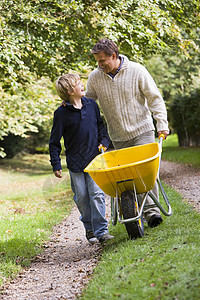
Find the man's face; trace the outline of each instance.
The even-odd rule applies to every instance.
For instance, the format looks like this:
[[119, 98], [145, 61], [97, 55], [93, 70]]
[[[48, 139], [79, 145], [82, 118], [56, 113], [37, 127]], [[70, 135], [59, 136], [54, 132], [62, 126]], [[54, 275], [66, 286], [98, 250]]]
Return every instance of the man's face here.
[[106, 73], [111, 73], [116, 71], [118, 67], [117, 59], [116, 58], [116, 54], [114, 53], [110, 56], [106, 55], [103, 51], [101, 51], [97, 54], [94, 54], [95, 59], [98, 63], [99, 67]]

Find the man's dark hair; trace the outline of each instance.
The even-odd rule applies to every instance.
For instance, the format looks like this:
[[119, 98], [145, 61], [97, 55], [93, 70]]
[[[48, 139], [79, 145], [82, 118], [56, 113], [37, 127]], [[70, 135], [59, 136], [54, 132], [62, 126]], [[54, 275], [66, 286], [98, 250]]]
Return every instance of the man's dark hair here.
[[97, 54], [102, 51], [107, 55], [110, 56], [114, 53], [116, 53], [116, 58], [119, 58], [119, 50], [117, 45], [112, 41], [108, 39], [100, 39], [93, 47], [91, 50], [92, 55], [93, 54]]

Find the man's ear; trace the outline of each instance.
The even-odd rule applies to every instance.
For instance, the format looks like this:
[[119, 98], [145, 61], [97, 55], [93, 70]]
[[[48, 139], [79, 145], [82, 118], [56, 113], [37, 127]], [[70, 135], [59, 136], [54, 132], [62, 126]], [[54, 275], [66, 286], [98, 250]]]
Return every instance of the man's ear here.
[[113, 60], [114, 60], [118, 57], [116, 57], [116, 54], [115, 51], [112, 55]]

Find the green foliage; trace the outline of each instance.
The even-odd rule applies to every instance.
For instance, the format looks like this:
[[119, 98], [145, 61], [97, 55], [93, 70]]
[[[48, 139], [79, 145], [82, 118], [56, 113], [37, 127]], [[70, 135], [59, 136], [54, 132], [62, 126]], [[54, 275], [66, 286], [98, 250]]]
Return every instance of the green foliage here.
[[72, 69], [76, 66], [81, 68], [85, 64], [91, 59], [90, 50], [92, 45], [96, 42], [99, 37], [106, 36], [117, 41], [122, 51], [126, 54], [140, 59], [148, 54], [157, 52], [168, 46], [176, 45], [184, 51], [191, 45], [190, 36], [188, 33], [187, 42], [183, 39], [181, 27], [186, 26], [189, 33], [192, 27], [196, 27], [195, 20], [197, 21], [199, 17], [197, 13], [199, 6], [197, 1], [188, 2], [182, 1], [159, 1], [143, 0], [137, 1], [133, 0], [123, 1], [115, 0], [104, 1], [80, 0], [76, 1], [50, 0], [21, 1], [13, 0], [2, 0], [0, 4], [1, 12], [1, 17], [0, 28], [2, 33], [0, 43], [0, 56], [1, 60], [0, 69], [1, 76], [6, 79], [3, 86], [8, 88], [9, 84], [23, 83], [29, 81], [29, 75], [36, 72], [39, 76], [49, 76], [53, 79], [64, 70]]
[[[1, 120], [0, 127], [0, 138], [1, 140], [8, 135], [13, 136], [20, 136], [25, 138], [29, 137], [31, 132], [37, 133], [41, 127], [44, 133], [45, 130], [47, 137], [49, 134], [49, 121], [52, 121], [53, 111], [60, 105], [60, 101], [57, 97], [57, 102], [53, 91], [52, 82], [48, 79], [43, 77], [40, 80], [34, 81], [28, 85], [26, 90], [19, 88], [15, 90], [15, 93], [11, 94], [0, 89], [0, 104], [1, 102], [0, 111]], [[4, 140], [0, 146], [3, 148]]]
[[157, 84], [165, 100], [168, 109], [174, 98], [175, 97], [182, 94], [190, 93], [199, 86], [200, 82], [200, 53], [196, 51], [190, 51], [190, 57], [181, 56], [177, 56], [172, 52], [169, 56], [168, 54], [163, 56], [159, 55], [153, 55], [150, 59], [146, 61], [146, 66], [149, 71], [152, 75]]
[[[200, 81], [200, 52], [194, 49], [188, 51], [189, 57], [174, 55], [173, 50], [169, 56], [168, 54], [163, 56], [160, 55], [154, 56], [146, 62], [147, 67], [155, 80], [165, 100], [168, 111], [168, 117], [170, 126], [174, 132], [177, 132], [179, 136], [179, 142], [180, 146], [187, 145], [199, 145], [199, 107], [198, 92]], [[197, 44], [200, 46], [199, 35], [199, 28], [192, 30], [192, 34], [195, 39]], [[189, 98], [191, 99], [191, 104], [189, 99]]]
[[[155, 53], [165, 53], [173, 49], [179, 56], [179, 52], [189, 57], [190, 49], [196, 49], [198, 42], [193, 29], [198, 28], [199, 16], [199, 1], [167, 0], [154, 1], [150, 0], [129, 0], [125, 1], [113, 0], [106, 1], [80, 0], [75, 1], [51, 0], [34, 0], [30, 1], [24, 0], [0, 0], [0, 7], [1, 12], [0, 25], [1, 34], [0, 41], [0, 74], [2, 79], [0, 93], [0, 117], [2, 121], [0, 125], [0, 139], [10, 134], [25, 137], [31, 132], [37, 132], [39, 128], [43, 128], [45, 122], [49, 120], [55, 108], [50, 99], [53, 99], [50, 84], [40, 78], [48, 77], [53, 80], [62, 73], [74, 70], [87, 74], [90, 67], [96, 63], [90, 52], [91, 48], [98, 39], [106, 36], [116, 41], [123, 53], [133, 59], [140, 61]], [[4, 156], [3, 148], [0, 146], [0, 156]]]
[[171, 106], [171, 113], [173, 117], [173, 125], [174, 131], [178, 134], [179, 142], [179, 146], [200, 146], [200, 117], [199, 119], [200, 111], [200, 100], [199, 102], [200, 94], [200, 89], [196, 89], [196, 90], [192, 92], [188, 95], [177, 95]]

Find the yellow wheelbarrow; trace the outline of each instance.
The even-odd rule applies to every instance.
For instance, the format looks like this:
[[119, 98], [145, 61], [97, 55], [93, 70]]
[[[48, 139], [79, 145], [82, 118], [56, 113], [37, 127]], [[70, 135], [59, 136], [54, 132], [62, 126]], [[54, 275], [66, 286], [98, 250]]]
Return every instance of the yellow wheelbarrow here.
[[[84, 171], [89, 173], [90, 175], [97, 184], [107, 195], [111, 196], [111, 216], [112, 224], [116, 226], [117, 222], [125, 224], [129, 236], [133, 239], [144, 236], [143, 209], [147, 198], [149, 195], [164, 215], [169, 216], [173, 213], [166, 194], [161, 183], [159, 175], [161, 159], [162, 145], [164, 135], [159, 136], [159, 143], [153, 143], [110, 151], [101, 154], [94, 158]], [[157, 181], [162, 196], [167, 206], [167, 212], [165, 209], [151, 191], [153, 188], [156, 181]], [[142, 194], [142, 201], [138, 201], [138, 194]]]

